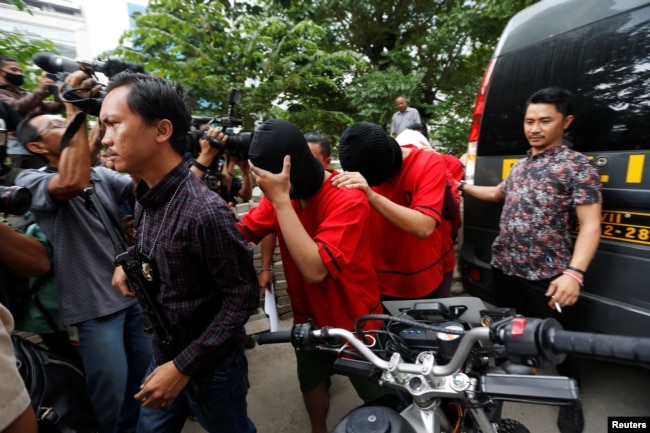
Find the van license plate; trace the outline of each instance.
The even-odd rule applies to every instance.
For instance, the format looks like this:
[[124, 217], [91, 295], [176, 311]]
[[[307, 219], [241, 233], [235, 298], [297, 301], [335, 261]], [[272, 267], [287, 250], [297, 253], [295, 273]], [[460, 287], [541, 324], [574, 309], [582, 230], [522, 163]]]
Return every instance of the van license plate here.
[[[601, 213], [601, 237], [604, 239], [610, 239], [646, 245], [650, 245], [650, 213], [626, 212], [603, 210]], [[576, 220], [572, 226], [572, 233], [577, 234], [578, 225]]]

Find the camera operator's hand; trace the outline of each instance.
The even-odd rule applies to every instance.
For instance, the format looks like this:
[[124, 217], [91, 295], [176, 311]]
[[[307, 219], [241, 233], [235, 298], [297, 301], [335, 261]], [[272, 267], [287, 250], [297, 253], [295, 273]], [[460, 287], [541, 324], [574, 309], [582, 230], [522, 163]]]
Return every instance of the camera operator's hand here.
[[[62, 95], [66, 92], [66, 85], [70, 86], [81, 98], [92, 98], [99, 92], [102, 86], [96, 82], [96, 80], [82, 71], [76, 71], [66, 76], [64, 83], [61, 83], [59, 89], [59, 94]], [[75, 113], [83, 110], [79, 107], [69, 102], [64, 102], [64, 104], [68, 113]]]
[[248, 160], [243, 158], [235, 160], [235, 165], [237, 166], [241, 169], [242, 173], [250, 173], [250, 165]]
[[251, 169], [248, 159], [244, 158], [238, 158], [234, 156], [231, 156], [232, 164], [229, 160], [228, 171], [230, 176], [233, 176], [234, 171], [234, 167], [237, 166], [240, 168], [242, 175], [241, 179], [242, 181], [241, 187], [238, 192], [237, 195], [245, 201], [248, 201], [252, 199], [253, 183]]
[[48, 77], [47, 73], [43, 73], [42, 75], [38, 77], [38, 87], [44, 91], [48, 93], [50, 93], [50, 87], [54, 85], [55, 85], [55, 81]]
[[[214, 158], [218, 157], [221, 153], [221, 149], [211, 146], [207, 140], [203, 138], [199, 138], [199, 144], [201, 149], [199, 154], [196, 159], [196, 161], [206, 166], [210, 165]], [[223, 142], [227, 141], [228, 137], [225, 133], [220, 132], [220, 128], [216, 128], [210, 127], [206, 134], [218, 140]]]

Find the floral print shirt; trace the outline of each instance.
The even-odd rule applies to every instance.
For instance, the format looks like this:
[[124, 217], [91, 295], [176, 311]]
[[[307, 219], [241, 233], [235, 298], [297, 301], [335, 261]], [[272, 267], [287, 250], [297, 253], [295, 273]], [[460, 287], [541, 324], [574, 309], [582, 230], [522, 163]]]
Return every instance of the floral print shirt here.
[[520, 277], [532, 281], [547, 279], [560, 274], [570, 262], [573, 247], [570, 235], [570, 222], [576, 206], [585, 204], [602, 203], [602, 194], [599, 173], [585, 155], [569, 149], [565, 143], [548, 149], [532, 157], [530, 149], [527, 156], [516, 163], [507, 178], [497, 186], [506, 197], [500, 220], [500, 232], [492, 246], [492, 265], [508, 275]]

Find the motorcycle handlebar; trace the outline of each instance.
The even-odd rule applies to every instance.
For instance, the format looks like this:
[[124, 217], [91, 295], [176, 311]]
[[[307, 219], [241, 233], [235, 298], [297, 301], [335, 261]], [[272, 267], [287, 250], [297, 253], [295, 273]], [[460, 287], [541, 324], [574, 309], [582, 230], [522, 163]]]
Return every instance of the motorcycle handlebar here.
[[281, 343], [290, 343], [292, 340], [292, 331], [279, 331], [277, 332], [267, 332], [259, 334], [257, 338], [257, 342], [259, 345]]
[[558, 352], [593, 358], [597, 358], [616, 361], [639, 363], [643, 363], [647, 364], [650, 360], [650, 339], [646, 338], [612, 335], [589, 333], [584, 333], [559, 330], [551, 330], [548, 335], [549, 343], [553, 349]]
[[[509, 356], [520, 364], [535, 365], [545, 362], [560, 364], [567, 354], [616, 361], [650, 365], [650, 338], [564, 331], [559, 323], [554, 319], [525, 318], [518, 316], [492, 324], [490, 327], [477, 327], [466, 332], [462, 337], [451, 360], [446, 364], [433, 366], [432, 373], [436, 376], [448, 376], [462, 368], [476, 341], [492, 342], [504, 345]], [[291, 342], [298, 349], [314, 348], [321, 339], [342, 338], [357, 349], [365, 359], [382, 369], [394, 368], [405, 373], [420, 373], [422, 366], [403, 362], [396, 366], [378, 356], [351, 332], [343, 329], [325, 327], [321, 329], [312, 329], [312, 325], [308, 324], [293, 325], [292, 331], [270, 332], [258, 335], [258, 344], [265, 344]]]

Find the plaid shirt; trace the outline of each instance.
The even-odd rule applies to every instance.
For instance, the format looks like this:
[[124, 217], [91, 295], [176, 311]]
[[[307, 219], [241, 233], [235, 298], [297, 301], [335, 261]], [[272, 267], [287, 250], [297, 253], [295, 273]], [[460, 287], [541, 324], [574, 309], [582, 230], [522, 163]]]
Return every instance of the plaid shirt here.
[[570, 262], [573, 247], [570, 235], [570, 221], [577, 205], [602, 203], [601, 183], [598, 171], [583, 154], [571, 150], [563, 144], [546, 150], [534, 156], [529, 152], [527, 157], [517, 162], [513, 167], [507, 179], [499, 184], [499, 189], [506, 197], [500, 221], [500, 232], [492, 247], [492, 265], [508, 275], [520, 277], [532, 281], [537, 281], [550, 278], [560, 274]]
[[[137, 200], [136, 215], [140, 208], [144, 209], [138, 222], [135, 251], [152, 259], [155, 281], [160, 281], [160, 290], [157, 296], [171, 324], [179, 352], [173, 361], [182, 373], [192, 376], [206, 370], [217, 360], [236, 345], [243, 334], [243, 325], [258, 307], [260, 293], [252, 258], [252, 250], [239, 231], [232, 210], [217, 194], [211, 191], [182, 163], [151, 189], [142, 181], [136, 191]], [[155, 353], [158, 364], [165, 362], [156, 344]]]

